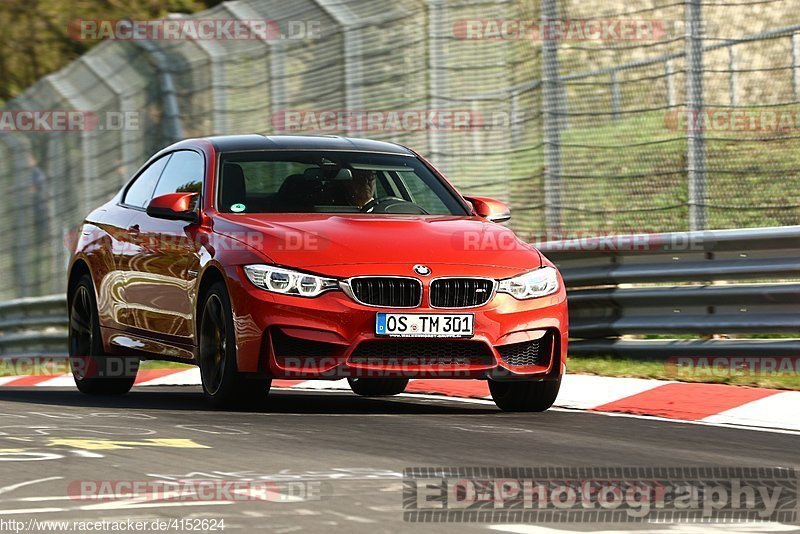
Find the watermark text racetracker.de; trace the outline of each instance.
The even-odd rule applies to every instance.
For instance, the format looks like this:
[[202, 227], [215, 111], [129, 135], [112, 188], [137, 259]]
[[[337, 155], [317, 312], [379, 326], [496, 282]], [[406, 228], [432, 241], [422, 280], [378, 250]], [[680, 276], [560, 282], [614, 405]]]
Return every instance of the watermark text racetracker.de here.
[[778, 468], [710, 467], [643, 468], [631, 467], [550, 467], [546, 468], [480, 467], [445, 468], [411, 467], [404, 470], [403, 510], [405, 522], [483, 522], [568, 523], [687, 522], [703, 523], [722, 522], [771, 522], [792, 523], [797, 520], [798, 480], [795, 470]]
[[0, 110], [0, 131], [13, 132], [77, 132], [98, 130], [106, 131], [140, 130], [140, 112], [128, 111], [113, 111], [101, 112], [81, 110], [47, 109], [39, 109], [37, 110]]
[[460, 19], [453, 24], [453, 34], [457, 39], [466, 40], [550, 41], [659, 41], [668, 38], [670, 31], [669, 21], [658, 19], [632, 19], [611, 18], [607, 19], [556, 19], [548, 20], [543, 23], [539, 20], [529, 19]]
[[671, 110], [664, 115], [664, 126], [671, 131], [694, 132], [719, 132], [756, 133], [761, 132], [786, 134], [800, 131], [800, 109], [793, 108], [771, 109], [708, 109], [700, 111], [685, 109]]
[[79, 19], [71, 22], [68, 27], [68, 32], [72, 39], [80, 41], [110, 40], [129, 41], [226, 41], [231, 40], [264, 41], [318, 39], [322, 36], [322, 26], [319, 20], [230, 19], [203, 18], [199, 19], [181, 18], [175, 18], [140, 20], [116, 19]]
[[518, 112], [512, 113], [502, 110], [486, 112], [468, 109], [302, 109], [288, 109], [274, 113], [272, 119], [272, 126], [277, 131], [289, 133], [312, 132], [334, 133], [343, 132], [374, 132], [378, 131], [399, 132], [421, 131], [454, 132], [509, 129], [513, 124], [521, 124], [525, 118], [524, 113]]
[[665, 368], [669, 376], [686, 379], [704, 379], [746, 377], [772, 377], [780, 375], [800, 375], [800, 356], [681, 356], [668, 358], [665, 363]]
[[[181, 233], [172, 234], [143, 232], [117, 244], [119, 250], [129, 254], [160, 251], [167, 252], [208, 249], [218, 251], [243, 251], [252, 249], [267, 248], [271, 250], [292, 251], [322, 251], [331, 244], [324, 236], [312, 231], [301, 231], [290, 229], [276, 229], [273, 233], [267, 234], [257, 231], [235, 231], [224, 235], [199, 233], [192, 235]], [[70, 252], [82, 245], [104, 239], [104, 232], [95, 226], [84, 229], [72, 229], [64, 235], [64, 245]]]
[[707, 235], [686, 233], [643, 233], [623, 234], [602, 230], [521, 232], [513, 233], [495, 233], [473, 230], [454, 232], [451, 237], [452, 246], [459, 250], [484, 251], [509, 251], [527, 249], [532, 246], [547, 251], [628, 251], [632, 252], [681, 251], [702, 251], [712, 243], [712, 234]]
[[257, 501], [280, 502], [318, 501], [331, 492], [327, 482], [317, 481], [280, 481], [246, 480], [226, 480], [211, 479], [207, 480], [74, 480], [68, 483], [67, 492], [70, 499], [84, 501], [104, 501], [109, 502], [133, 499], [144, 502], [178, 502]]
[[[681, 38], [686, 35], [686, 20], [615, 18], [593, 18], [591, 19], [553, 19], [542, 21], [538, 19], [460, 19], [454, 22], [452, 29], [453, 37], [459, 40], [474, 41], [554, 41], [577, 42], [655, 42]], [[713, 25], [703, 20], [699, 29], [703, 35], [709, 35]]]

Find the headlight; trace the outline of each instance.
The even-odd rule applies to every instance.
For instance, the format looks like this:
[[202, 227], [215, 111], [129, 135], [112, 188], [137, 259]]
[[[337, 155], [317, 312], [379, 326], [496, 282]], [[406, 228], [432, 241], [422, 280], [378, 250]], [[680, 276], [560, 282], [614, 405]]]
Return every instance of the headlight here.
[[249, 280], [258, 287], [275, 293], [301, 296], [306, 297], [315, 297], [327, 291], [339, 288], [339, 282], [335, 279], [322, 277], [268, 265], [256, 264], [243, 267]]
[[557, 270], [551, 267], [543, 267], [516, 277], [499, 281], [498, 292], [507, 293], [518, 299], [530, 299], [545, 296], [556, 292], [559, 287]]

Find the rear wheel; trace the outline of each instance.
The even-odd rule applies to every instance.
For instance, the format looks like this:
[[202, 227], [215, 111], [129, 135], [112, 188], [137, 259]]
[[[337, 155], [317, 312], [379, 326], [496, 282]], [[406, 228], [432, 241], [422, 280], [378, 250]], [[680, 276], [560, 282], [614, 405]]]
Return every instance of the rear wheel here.
[[561, 379], [560, 376], [557, 380], [543, 381], [502, 381], [488, 380], [489, 388], [494, 402], [501, 410], [511, 412], [540, 412], [545, 411], [552, 406], [556, 399], [559, 391]]
[[139, 365], [138, 357], [109, 356], [104, 354], [92, 281], [89, 275], [84, 275], [73, 290], [69, 310], [69, 358], [71, 370], [77, 387], [82, 393], [98, 395], [120, 395], [128, 392], [134, 384]]
[[409, 381], [408, 379], [398, 378], [348, 378], [348, 382], [353, 392], [361, 396], [389, 396], [398, 394], [404, 391]]
[[199, 333], [199, 364], [205, 398], [215, 405], [220, 406], [259, 404], [266, 399], [271, 383], [269, 379], [251, 378], [237, 371], [236, 358], [236, 343], [232, 309], [225, 285], [218, 281], [206, 292], [200, 314]]

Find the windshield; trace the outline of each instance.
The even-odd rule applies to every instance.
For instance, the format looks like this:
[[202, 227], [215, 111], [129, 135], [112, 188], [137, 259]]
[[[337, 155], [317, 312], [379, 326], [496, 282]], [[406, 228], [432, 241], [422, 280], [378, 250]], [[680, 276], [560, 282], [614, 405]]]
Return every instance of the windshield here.
[[229, 213], [356, 213], [397, 214], [468, 215], [465, 208], [453, 192], [416, 157], [357, 152], [311, 151], [253, 151], [221, 154], [217, 210]]

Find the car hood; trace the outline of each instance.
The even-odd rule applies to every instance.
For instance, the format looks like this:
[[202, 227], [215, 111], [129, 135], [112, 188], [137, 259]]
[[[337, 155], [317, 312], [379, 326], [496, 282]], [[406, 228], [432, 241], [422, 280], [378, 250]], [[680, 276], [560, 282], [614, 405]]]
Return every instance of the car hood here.
[[[243, 242], [256, 249], [276, 264], [338, 276], [343, 273], [376, 272], [375, 265], [407, 264], [446, 265], [444, 269], [434, 269], [434, 275], [460, 267], [479, 267], [484, 276], [511, 276], [541, 266], [541, 257], [534, 247], [518, 239], [512, 231], [498, 224], [488, 222], [477, 217], [431, 216], [312, 214], [219, 214], [214, 221], [214, 232]], [[465, 275], [475, 269], [460, 269]], [[357, 265], [363, 265], [364, 269], [353, 269]]]

